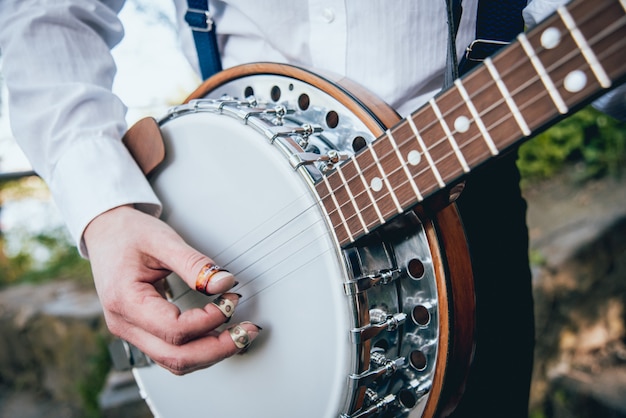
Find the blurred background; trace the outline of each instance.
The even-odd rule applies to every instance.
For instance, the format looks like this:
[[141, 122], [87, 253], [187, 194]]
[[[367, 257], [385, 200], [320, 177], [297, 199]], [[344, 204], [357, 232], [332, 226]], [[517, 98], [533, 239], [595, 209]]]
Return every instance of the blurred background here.
[[[523, 191], [529, 203], [528, 221], [530, 227], [537, 342], [531, 399], [531, 418], [599, 417], [618, 418], [626, 416], [626, 125], [587, 107], [522, 146], [518, 164], [523, 176]], [[0, 56], [0, 283], [0, 417], [150, 417], [130, 374], [112, 371], [107, 346], [111, 339], [105, 326], [87, 262], [80, 258], [62, 223], [45, 185], [35, 176], [11, 136], [7, 106], [8, 98], [2, 81]], [[129, 0], [121, 14], [126, 28], [126, 39], [113, 51], [119, 70], [114, 89], [129, 107], [129, 125], [143, 116], [162, 116], [168, 107], [179, 103], [200, 83], [178, 51], [173, 7], [169, 0]]]

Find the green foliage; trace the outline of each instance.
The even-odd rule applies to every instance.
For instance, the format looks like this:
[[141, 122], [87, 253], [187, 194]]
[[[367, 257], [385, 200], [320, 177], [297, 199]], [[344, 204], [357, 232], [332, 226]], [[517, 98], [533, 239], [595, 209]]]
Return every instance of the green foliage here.
[[99, 396], [105, 383], [108, 374], [112, 365], [108, 349], [108, 340], [101, 335], [98, 335], [98, 352], [92, 356], [86, 366], [87, 370], [86, 376], [77, 383], [77, 390], [81, 397], [83, 405], [82, 405], [85, 418], [100, 418], [102, 415], [99, 404]]
[[[27, 230], [11, 230], [11, 236], [10, 245], [0, 229], [0, 286], [23, 282], [38, 282], [54, 279], [75, 279], [91, 283], [91, 274], [88, 262], [81, 258], [71, 241], [64, 227], [49, 227], [35, 234]], [[10, 200], [17, 201], [34, 196], [47, 196], [47, 189], [40, 179], [31, 177], [7, 182], [0, 182], [0, 209], [3, 202]]]
[[524, 180], [529, 181], [550, 177], [561, 169], [566, 163], [582, 163], [583, 167], [581, 180], [608, 175], [617, 176], [623, 174], [626, 161], [626, 124], [618, 121], [590, 107], [587, 107], [557, 124], [521, 146], [519, 152], [518, 166]]
[[[75, 279], [88, 282], [92, 279], [88, 262], [80, 257], [75, 247], [68, 242], [63, 227], [54, 230], [27, 237], [21, 240], [19, 252], [9, 255], [0, 255], [0, 286], [21, 282], [39, 282], [52, 279]], [[3, 249], [3, 238], [0, 236], [0, 249]]]

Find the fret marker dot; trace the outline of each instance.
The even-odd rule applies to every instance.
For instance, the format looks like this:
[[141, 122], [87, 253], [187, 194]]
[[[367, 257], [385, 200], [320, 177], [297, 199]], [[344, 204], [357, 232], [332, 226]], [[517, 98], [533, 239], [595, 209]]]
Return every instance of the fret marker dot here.
[[587, 76], [582, 70], [576, 70], [571, 72], [565, 77], [564, 84], [565, 89], [571, 93], [575, 93], [579, 92], [584, 89], [587, 83]]
[[542, 33], [541, 38], [541, 44], [544, 48], [548, 49], [552, 49], [558, 46], [561, 40], [561, 36], [560, 32], [557, 28], [553, 27], [549, 27]]
[[468, 131], [470, 127], [470, 120], [465, 116], [460, 116], [455, 120], [454, 125], [454, 129], [455, 127], [456, 131], [460, 133], [464, 133]]
[[381, 191], [383, 187], [383, 183], [381, 179], [377, 177], [373, 178], [370, 184], [370, 188], [371, 187], [373, 191], [377, 192]]
[[421, 160], [421, 155], [418, 151], [414, 150], [413, 150], [411, 151], [410, 151], [407, 157], [407, 161], [412, 165], [414, 166], [418, 165]]

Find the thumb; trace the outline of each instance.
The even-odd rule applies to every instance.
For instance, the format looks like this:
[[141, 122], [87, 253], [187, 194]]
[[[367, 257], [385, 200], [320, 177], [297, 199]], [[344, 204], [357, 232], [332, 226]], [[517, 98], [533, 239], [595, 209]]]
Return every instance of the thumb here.
[[172, 270], [177, 274], [193, 289], [210, 296], [226, 292], [232, 288], [236, 282], [234, 275], [227, 270], [221, 267], [210, 258], [196, 250], [181, 240], [182, 245], [176, 257], [172, 258]]
[[235, 277], [228, 271], [218, 265], [214, 260], [198, 251], [185, 242], [179, 234], [162, 220], [154, 218], [149, 220], [158, 224], [152, 230], [161, 230], [161, 234], [157, 234], [159, 238], [153, 241], [151, 247], [162, 265], [175, 273], [191, 288], [208, 295], [214, 295], [226, 292], [234, 286], [236, 282]]

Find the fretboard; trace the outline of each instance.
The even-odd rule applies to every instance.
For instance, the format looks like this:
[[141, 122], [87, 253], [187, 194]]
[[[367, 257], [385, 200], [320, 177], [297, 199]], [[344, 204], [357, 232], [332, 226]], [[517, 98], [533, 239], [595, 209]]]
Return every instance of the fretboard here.
[[410, 115], [320, 180], [315, 186], [342, 246], [349, 244], [433, 195], [447, 189], [473, 170], [547, 127], [622, 81], [626, 73], [626, 0], [576, 0], [527, 34], [520, 34], [516, 41], [462, 79], [456, 80], [453, 86]]

